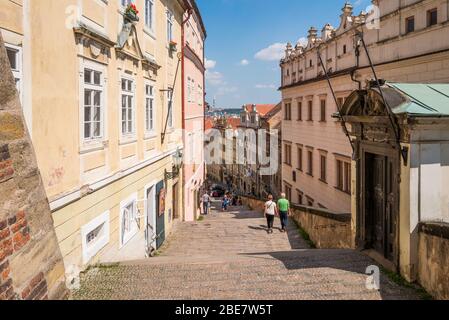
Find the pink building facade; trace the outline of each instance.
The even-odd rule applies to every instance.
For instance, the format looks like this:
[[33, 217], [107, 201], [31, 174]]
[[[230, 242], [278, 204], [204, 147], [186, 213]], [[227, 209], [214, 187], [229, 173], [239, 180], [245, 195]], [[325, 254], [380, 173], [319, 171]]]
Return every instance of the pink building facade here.
[[185, 149], [184, 150], [184, 168], [183, 172], [184, 196], [184, 221], [195, 221], [200, 213], [199, 199], [205, 179], [205, 168], [203, 140], [205, 121], [204, 113], [205, 109], [205, 87], [204, 44], [206, 37], [206, 31], [198, 8], [194, 0], [190, 0], [191, 9], [187, 11], [184, 17], [183, 34], [183, 93], [183, 124], [184, 132], [183, 136]]

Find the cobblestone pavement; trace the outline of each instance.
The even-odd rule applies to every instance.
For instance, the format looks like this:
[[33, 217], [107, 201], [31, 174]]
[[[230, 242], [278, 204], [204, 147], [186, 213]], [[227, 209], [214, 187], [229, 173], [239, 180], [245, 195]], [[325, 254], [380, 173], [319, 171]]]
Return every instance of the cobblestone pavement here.
[[323, 299], [343, 300], [362, 299], [376, 300], [383, 299], [417, 299], [418, 295], [415, 290], [399, 286], [382, 274], [381, 279], [381, 290], [367, 290], [365, 269], [374, 263], [371, 259], [360, 253], [349, 250], [311, 250], [300, 236], [295, 226], [290, 223], [288, 236], [276, 229], [274, 234], [268, 235], [265, 230], [265, 219], [256, 213], [241, 208], [225, 213], [215, 211], [202, 222], [179, 224], [159, 257], [106, 267], [92, 268], [81, 276], [81, 289], [73, 293], [74, 299], [182, 299], [223, 299], [227, 300], [242, 299], [271, 299], [278, 300]]

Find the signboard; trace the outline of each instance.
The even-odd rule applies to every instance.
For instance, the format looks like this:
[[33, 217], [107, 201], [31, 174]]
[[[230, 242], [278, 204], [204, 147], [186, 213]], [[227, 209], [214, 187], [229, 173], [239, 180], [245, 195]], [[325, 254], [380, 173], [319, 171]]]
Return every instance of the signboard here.
[[159, 216], [160, 216], [164, 215], [165, 211], [165, 207], [166, 193], [166, 189], [164, 188], [163, 190], [162, 188], [159, 194]]

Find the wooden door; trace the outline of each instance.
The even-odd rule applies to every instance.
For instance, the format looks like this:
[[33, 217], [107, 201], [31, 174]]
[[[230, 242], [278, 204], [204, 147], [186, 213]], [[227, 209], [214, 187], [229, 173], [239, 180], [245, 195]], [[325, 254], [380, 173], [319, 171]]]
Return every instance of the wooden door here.
[[367, 154], [366, 171], [366, 201], [367, 237], [367, 243], [369, 247], [374, 249], [384, 256], [385, 234], [385, 158], [384, 156], [373, 154]]
[[365, 153], [365, 197], [364, 201], [365, 223], [365, 239], [366, 247], [373, 249], [392, 262], [396, 263], [397, 249], [397, 217], [398, 213], [397, 204], [397, 196], [396, 167], [393, 158], [382, 154]]
[[165, 240], [165, 195], [164, 182], [162, 181], [157, 184], [156, 189], [156, 231], [157, 235], [156, 246], [158, 250], [161, 247]]

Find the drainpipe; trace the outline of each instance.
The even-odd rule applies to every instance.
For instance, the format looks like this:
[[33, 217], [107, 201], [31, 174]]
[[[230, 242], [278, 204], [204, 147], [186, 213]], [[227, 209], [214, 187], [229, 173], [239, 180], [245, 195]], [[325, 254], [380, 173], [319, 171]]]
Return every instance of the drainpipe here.
[[[182, 87], [181, 89], [182, 103], [182, 116], [183, 144], [185, 141], [186, 136], [185, 131], [186, 127], [185, 112], [185, 107], [186, 109], [185, 102], [185, 24], [187, 23], [191, 16], [193, 8], [191, 6], [189, 1], [185, 1], [188, 7], [187, 7], [186, 11], [188, 15], [186, 19], [182, 21], [181, 30], [181, 51], [182, 55], [181, 62]], [[182, 175], [182, 181], [183, 199], [184, 199], [183, 204], [183, 219], [185, 222], [185, 196], [186, 174], [184, 169]], [[196, 211], [194, 214], [194, 219], [196, 219]], [[184, 154], [187, 152], [184, 150]]]

